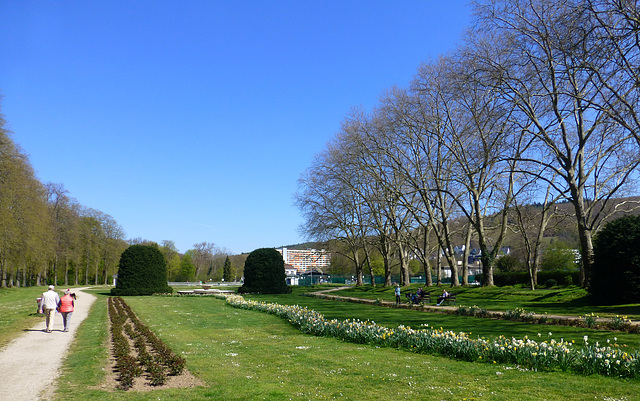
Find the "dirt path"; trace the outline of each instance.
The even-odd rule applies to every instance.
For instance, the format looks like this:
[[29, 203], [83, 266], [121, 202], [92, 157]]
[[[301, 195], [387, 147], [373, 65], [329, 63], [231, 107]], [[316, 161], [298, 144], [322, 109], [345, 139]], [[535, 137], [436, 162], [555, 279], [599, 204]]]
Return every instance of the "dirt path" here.
[[53, 393], [54, 380], [58, 377], [61, 364], [74, 337], [78, 326], [87, 317], [88, 312], [96, 297], [81, 291], [83, 289], [72, 289], [77, 295], [74, 311], [71, 319], [69, 332], [63, 332], [63, 324], [61, 314], [55, 314], [53, 333], [44, 333], [45, 321], [43, 317], [41, 322], [32, 328], [27, 330], [25, 334], [11, 342], [0, 354], [0, 368], [2, 372], [2, 378], [0, 382], [0, 399], [6, 396], [15, 401], [29, 401], [49, 399]]

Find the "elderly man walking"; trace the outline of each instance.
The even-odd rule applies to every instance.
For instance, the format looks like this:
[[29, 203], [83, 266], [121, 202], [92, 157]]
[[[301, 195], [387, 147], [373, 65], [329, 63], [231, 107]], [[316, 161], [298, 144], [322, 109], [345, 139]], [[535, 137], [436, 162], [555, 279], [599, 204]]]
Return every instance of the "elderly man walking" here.
[[50, 333], [53, 327], [53, 321], [54, 315], [60, 301], [60, 297], [54, 290], [54, 286], [50, 285], [47, 292], [43, 293], [40, 303], [39, 308], [39, 312], [42, 313], [44, 312], [46, 320], [46, 327], [45, 332]]

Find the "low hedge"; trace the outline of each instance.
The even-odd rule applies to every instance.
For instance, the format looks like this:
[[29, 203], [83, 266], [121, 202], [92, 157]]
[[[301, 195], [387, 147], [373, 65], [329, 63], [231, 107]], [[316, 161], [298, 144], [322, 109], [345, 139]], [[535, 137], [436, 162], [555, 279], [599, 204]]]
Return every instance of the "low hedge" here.
[[[580, 279], [580, 271], [559, 271], [542, 271], [538, 272], [537, 277], [538, 286], [554, 286], [558, 285], [563, 286], [578, 284]], [[518, 272], [498, 272], [493, 275], [495, 286], [501, 286], [526, 285], [530, 284], [529, 272], [524, 271]], [[482, 277], [480, 274], [478, 278], [482, 283]]]

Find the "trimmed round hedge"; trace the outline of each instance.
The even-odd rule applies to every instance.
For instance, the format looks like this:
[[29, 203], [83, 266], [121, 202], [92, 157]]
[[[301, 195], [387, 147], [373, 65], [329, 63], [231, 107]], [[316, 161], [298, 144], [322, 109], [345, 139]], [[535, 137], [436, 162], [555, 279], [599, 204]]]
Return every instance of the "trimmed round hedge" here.
[[284, 261], [281, 254], [275, 248], [261, 248], [255, 250], [249, 254], [245, 262], [244, 269], [244, 285], [238, 289], [238, 293], [250, 293], [273, 294], [290, 293], [291, 289], [287, 286], [284, 265]]
[[599, 304], [640, 303], [640, 216], [626, 216], [610, 222], [594, 237], [594, 264], [589, 290], [593, 304]]
[[110, 291], [113, 296], [151, 295], [157, 293], [172, 293], [172, 288], [167, 285], [167, 264], [163, 255], [156, 246], [148, 245], [132, 245], [123, 252], [120, 259], [117, 282], [115, 288]]

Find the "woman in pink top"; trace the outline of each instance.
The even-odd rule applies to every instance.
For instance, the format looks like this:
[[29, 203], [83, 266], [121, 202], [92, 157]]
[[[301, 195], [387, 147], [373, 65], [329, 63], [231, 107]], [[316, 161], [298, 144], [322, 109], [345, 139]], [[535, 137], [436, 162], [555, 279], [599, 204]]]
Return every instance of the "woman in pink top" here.
[[58, 305], [58, 309], [62, 316], [64, 328], [63, 332], [68, 332], [70, 324], [70, 319], [74, 309], [74, 298], [75, 294], [70, 294], [70, 290], [68, 289], [64, 291], [64, 296], [60, 300]]

